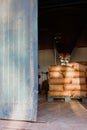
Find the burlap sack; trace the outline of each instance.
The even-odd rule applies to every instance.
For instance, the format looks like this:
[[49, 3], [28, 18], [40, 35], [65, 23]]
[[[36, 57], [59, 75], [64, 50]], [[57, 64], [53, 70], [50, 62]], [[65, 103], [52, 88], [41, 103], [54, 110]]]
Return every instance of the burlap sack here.
[[48, 91], [48, 96], [71, 96], [71, 92], [69, 91], [65, 91], [61, 92], [57, 91]]
[[78, 84], [66, 84], [68, 85], [64, 85], [64, 89], [66, 90], [75, 91], [81, 90], [79, 91], [87, 91], [87, 84], [80, 84], [82, 85]]
[[65, 72], [63, 73], [64, 77], [72, 77], [70, 78], [75, 77], [75, 78], [78, 77], [76, 78], [83, 77], [85, 78], [85, 72], [75, 71], [71, 71], [69, 72]]
[[72, 78], [72, 84], [86, 84], [86, 78]]
[[70, 78], [60, 78], [56, 79], [58, 78], [52, 78], [54, 79], [49, 79], [49, 84], [52, 85], [64, 84], [68, 84], [72, 83], [72, 79]]
[[86, 79], [87, 77], [87, 71], [86, 73]]
[[74, 97], [81, 97], [79, 98], [83, 97], [87, 97], [87, 91], [71, 91], [71, 96]]
[[64, 91], [64, 86], [62, 85], [49, 85], [49, 90], [52, 91]]
[[49, 78], [63, 78], [63, 74], [59, 72], [49, 72]]
[[74, 69], [73, 68], [68, 66], [59, 65], [57, 66], [49, 66], [48, 69], [50, 71], [56, 71], [54, 72], [61, 71], [59, 72], [68, 71], [74, 71]]
[[82, 71], [86, 71], [87, 70], [87, 66], [85, 65], [83, 65], [79, 63], [73, 62], [74, 63], [69, 63], [68, 66], [69, 66], [75, 69], [75, 70]]

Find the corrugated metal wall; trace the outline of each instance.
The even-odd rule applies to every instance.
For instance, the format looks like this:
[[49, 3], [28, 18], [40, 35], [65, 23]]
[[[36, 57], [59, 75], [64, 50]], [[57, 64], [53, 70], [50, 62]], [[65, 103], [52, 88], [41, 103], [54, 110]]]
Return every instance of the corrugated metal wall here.
[[37, 74], [38, 76], [37, 70], [38, 72], [37, 63], [37, 47], [38, 49], [37, 40], [37, 0], [4, 0], [2, 1], [0, 0], [0, 118], [6, 119], [27, 120], [36, 120], [37, 110], [37, 100], [38, 90], [37, 92], [38, 84], [38, 79]]

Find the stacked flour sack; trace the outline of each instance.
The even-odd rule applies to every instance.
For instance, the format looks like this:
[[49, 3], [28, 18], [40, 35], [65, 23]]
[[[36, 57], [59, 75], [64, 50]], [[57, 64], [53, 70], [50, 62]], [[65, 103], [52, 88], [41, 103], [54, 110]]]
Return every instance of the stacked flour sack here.
[[85, 65], [83, 65], [79, 63], [71, 63], [67, 65], [70, 66], [75, 70], [70, 74], [70, 72], [68, 73], [66, 72], [65, 74], [67, 78], [68, 76], [72, 78], [72, 84], [70, 85], [66, 85], [65, 88], [66, 90], [70, 90], [71, 92], [71, 96], [74, 97], [78, 97], [82, 98], [83, 97], [87, 97], [87, 80], [86, 80], [87, 66]]
[[64, 96], [75, 97], [87, 97], [87, 79], [86, 81], [87, 77], [87, 66], [79, 64], [80, 63], [69, 63], [68, 65], [64, 65], [50, 66], [48, 67], [49, 75], [49, 86], [48, 97], [53, 97], [51, 96], [56, 97], [56, 96], [58, 97], [62, 96], [66, 97]]

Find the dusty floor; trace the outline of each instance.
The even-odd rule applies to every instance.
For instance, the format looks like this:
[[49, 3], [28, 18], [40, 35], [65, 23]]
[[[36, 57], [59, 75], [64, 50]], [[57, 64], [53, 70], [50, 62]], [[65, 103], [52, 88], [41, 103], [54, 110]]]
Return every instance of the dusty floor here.
[[47, 102], [46, 98], [43, 98], [43, 96], [40, 96], [39, 100], [38, 111], [38, 116], [37, 123], [26, 122], [20, 121], [14, 121], [0, 120], [0, 130], [87, 130], [87, 103], [82, 103], [76, 100], [73, 100], [69, 102], [65, 102], [62, 100], [55, 100], [54, 102], [50, 103]]

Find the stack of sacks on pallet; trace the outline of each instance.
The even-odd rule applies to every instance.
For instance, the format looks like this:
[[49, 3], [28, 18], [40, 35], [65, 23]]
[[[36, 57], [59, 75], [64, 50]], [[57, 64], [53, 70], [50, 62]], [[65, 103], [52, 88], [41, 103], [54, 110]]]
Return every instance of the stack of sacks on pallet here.
[[[86, 76], [87, 66], [85, 65], [83, 65], [79, 63], [72, 63], [68, 64], [68, 65], [74, 68], [74, 73], [72, 75], [72, 84], [69, 88], [69, 91], [71, 88], [71, 96], [74, 97], [78, 97], [82, 98], [83, 97], [87, 97], [87, 83]], [[68, 87], [67, 85], [65, 88], [68, 89], [66, 87]]]
[[64, 76], [64, 72], [66, 72], [67, 70], [67, 72], [71, 71], [72, 73], [73, 69], [72, 67], [64, 66], [49, 66], [48, 71], [49, 69], [49, 89], [48, 96], [71, 96], [70, 91], [69, 90], [65, 90], [64, 85], [65, 84], [71, 84], [72, 83], [72, 79], [70, 77], [66, 77]]
[[87, 66], [79, 64], [80, 63], [71, 63], [66, 66], [60, 66], [62, 65], [54, 66], [50, 66], [48, 67], [49, 73], [49, 88], [48, 97], [54, 96], [52, 97], [58, 96], [62, 96], [77, 97], [87, 97], [87, 85], [86, 76], [87, 76], [86, 74]]

